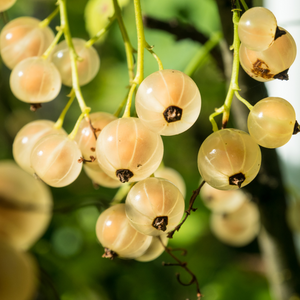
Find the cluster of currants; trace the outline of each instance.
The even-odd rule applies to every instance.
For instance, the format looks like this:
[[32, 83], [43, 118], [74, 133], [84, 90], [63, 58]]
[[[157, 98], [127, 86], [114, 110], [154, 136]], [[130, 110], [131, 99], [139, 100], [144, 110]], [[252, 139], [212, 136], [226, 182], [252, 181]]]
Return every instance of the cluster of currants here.
[[[215, 188], [225, 190], [243, 187], [253, 180], [259, 171], [261, 163], [261, 153], [258, 145], [268, 148], [275, 148], [280, 147], [287, 143], [293, 135], [299, 131], [294, 108], [287, 100], [277, 97], [268, 97], [259, 101], [253, 106], [249, 105], [250, 112], [248, 116], [248, 133], [234, 129], [226, 129], [214, 132], [202, 143], [198, 156], [198, 168], [203, 179]], [[281, 78], [288, 70], [296, 57], [296, 46], [292, 37], [286, 30], [277, 27], [277, 23], [275, 17], [267, 8], [256, 7], [248, 10], [242, 15], [238, 24], [238, 31], [241, 42], [240, 51], [240, 62], [245, 71], [252, 77], [259, 81], [266, 81]]]
[[[72, 86], [72, 77], [71, 64], [67, 42], [65, 40], [55, 45], [54, 33], [49, 27], [39, 20], [32, 17], [19, 17], [6, 24], [2, 30], [0, 36], [0, 48], [2, 60], [6, 66], [12, 70], [10, 78], [10, 84], [12, 92], [19, 100], [35, 105], [51, 101], [57, 97], [61, 88], [61, 84], [68, 86]], [[80, 86], [86, 84], [92, 80], [96, 75], [100, 66], [100, 60], [97, 51], [84, 40], [77, 38], [73, 38], [72, 40], [76, 53], [81, 58], [77, 60], [78, 77]]]

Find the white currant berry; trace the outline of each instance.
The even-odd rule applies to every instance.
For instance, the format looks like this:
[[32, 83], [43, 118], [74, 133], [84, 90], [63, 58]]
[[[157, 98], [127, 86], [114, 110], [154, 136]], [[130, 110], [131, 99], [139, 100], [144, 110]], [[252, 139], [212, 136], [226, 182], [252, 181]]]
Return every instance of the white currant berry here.
[[150, 245], [144, 254], [136, 259], [137, 261], [144, 262], [148, 262], [154, 260], [160, 256], [164, 251], [165, 249], [162, 244], [163, 242], [164, 246], [167, 246], [168, 242], [169, 238], [168, 240], [167, 234], [163, 234], [159, 236], [153, 236], [152, 240]]
[[39, 120], [28, 123], [24, 126], [17, 134], [14, 140], [13, 145], [13, 156], [15, 160], [22, 169], [31, 174], [35, 173], [31, 166], [30, 158], [32, 150], [36, 143], [43, 137], [47, 135], [54, 134], [62, 134], [66, 136], [67, 134], [63, 128], [57, 129], [53, 126], [56, 124], [52, 121], [46, 120]]
[[7, 240], [13, 246], [18, 249], [27, 250], [44, 234], [48, 226], [52, 216], [52, 196], [48, 187], [43, 183], [33, 177], [20, 168], [12, 161], [2, 161], [0, 164], [0, 237]]
[[274, 15], [271, 11], [266, 8], [262, 7], [254, 7], [249, 9], [242, 15], [238, 24], [238, 34], [241, 41], [245, 47], [254, 51], [262, 51], [267, 49], [274, 42], [277, 28], [277, 21]]
[[136, 96], [136, 110], [138, 115], [141, 120], [149, 129], [162, 135], [175, 135], [183, 132], [190, 128], [196, 121], [200, 113], [201, 105], [201, 98], [199, 90], [194, 81], [188, 76], [182, 72], [175, 70], [160, 70], [146, 77], [139, 87]]
[[60, 92], [61, 86], [61, 80], [60, 75], [54, 64], [49, 61], [44, 59], [41, 57], [31, 57], [22, 61], [14, 67], [10, 76], [10, 84], [11, 90], [16, 97], [20, 100], [24, 102], [31, 103], [41, 103], [48, 102], [56, 98]]
[[162, 160], [163, 154], [163, 143], [161, 138], [159, 135], [145, 127], [139, 119], [131, 117], [132, 118], [123, 118], [113, 121], [104, 127], [97, 140], [96, 150], [96, 154], [98, 162], [103, 171], [113, 178], [118, 179], [122, 182], [132, 182], [141, 180], [147, 178], [156, 171]]
[[[88, 83], [95, 77], [99, 70], [100, 66], [100, 61], [99, 56], [97, 52], [93, 46], [87, 47], [85, 40], [77, 38], [73, 38], [72, 41], [76, 52], [79, 57], [77, 61], [77, 66], [79, 85], [84, 85]], [[69, 52], [69, 48], [65, 39], [56, 46], [56, 47], [52, 55], [52, 61], [60, 72], [63, 84], [72, 87], [72, 73], [71, 62]]]
[[132, 227], [125, 213], [125, 204], [117, 204], [109, 208], [102, 212], [97, 221], [96, 227], [96, 231], [97, 237], [100, 242], [105, 249], [104, 257], [112, 258], [116, 256], [123, 258], [129, 258], [133, 259], [141, 256], [147, 250], [151, 243], [153, 237], [142, 234]]
[[184, 213], [185, 204], [183, 196], [177, 187], [166, 179], [160, 178], [150, 177], [135, 184], [128, 193], [125, 204], [126, 214], [134, 228], [142, 233], [153, 236], [161, 235], [163, 230], [168, 232], [174, 229], [180, 221]]
[[31, 165], [37, 175], [47, 184], [54, 187], [63, 187], [69, 185], [78, 178], [82, 168], [82, 163], [79, 161], [81, 157], [81, 153], [76, 142], [64, 135], [52, 134], [45, 137], [38, 141], [32, 151], [31, 156]]
[[1, 32], [0, 37], [0, 42], [1, 56], [4, 63], [8, 68], [12, 69], [20, 62], [25, 59], [29, 57], [41, 56], [46, 50], [54, 39], [54, 34], [52, 30], [47, 26], [43, 28], [39, 26], [41, 21], [37, 19], [30, 17], [21, 17], [13, 20], [4, 26]]
[[276, 97], [268, 97], [259, 101], [255, 104], [253, 108], [250, 112], [248, 116], [248, 129], [249, 133], [256, 142], [260, 145], [267, 148], [275, 148], [280, 147], [287, 143], [291, 138], [293, 134], [296, 121], [296, 116], [295, 111], [293, 107], [289, 102], [282, 98]]
[[231, 189], [237, 189], [246, 185], [254, 179], [259, 171], [261, 164], [261, 152], [259, 147], [250, 135], [240, 130], [234, 129], [223, 129], [213, 133], [205, 139], [200, 148], [198, 155], [198, 169], [203, 179], [210, 185], [215, 188], [224, 190]]
[[242, 66], [246, 73], [254, 79], [258, 81], [266, 82], [275, 79], [287, 80], [288, 78], [287, 72], [290, 67], [293, 63], [296, 57], [297, 49], [296, 44], [293, 38], [287, 30], [279, 28], [286, 33], [276, 39], [272, 45], [267, 49], [263, 51], [255, 51], [248, 49], [242, 42], [241, 44], [239, 53], [241, 66]]
[[234, 246], [244, 246], [250, 243], [258, 234], [260, 229], [259, 212], [256, 204], [246, 201], [237, 210], [230, 213], [222, 214], [213, 213], [211, 216], [211, 223], [210, 223], [212, 232], [216, 235], [216, 237], [226, 244]]
[[216, 189], [211, 186], [207, 183], [201, 188], [200, 193], [201, 197], [206, 207], [217, 213], [229, 213], [238, 209], [244, 202], [248, 200], [246, 195], [240, 190], [222, 190]]
[[1, 0], [0, 5], [0, 12], [6, 11], [7, 10], [15, 4], [16, 0]]

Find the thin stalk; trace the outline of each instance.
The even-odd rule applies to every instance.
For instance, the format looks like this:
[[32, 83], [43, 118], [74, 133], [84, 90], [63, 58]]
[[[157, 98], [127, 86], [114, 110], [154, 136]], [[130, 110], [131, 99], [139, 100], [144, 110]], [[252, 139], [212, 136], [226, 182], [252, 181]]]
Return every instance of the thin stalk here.
[[135, 90], [137, 86], [137, 84], [135, 83], [133, 83], [130, 88], [127, 100], [126, 105], [122, 118], [125, 117], [130, 117], [130, 113], [132, 101], [133, 95]]
[[75, 137], [77, 133], [81, 122], [84, 117], [89, 113], [90, 109], [91, 108], [86, 108], [86, 111], [83, 111], [79, 117], [72, 131], [68, 136], [69, 139], [73, 140]]
[[91, 109], [86, 106], [84, 99], [82, 95], [81, 90], [79, 83], [78, 74], [77, 63], [78, 55], [77, 55], [72, 41], [72, 37], [70, 32], [67, 14], [66, 1], [67, 0], [58, 0], [59, 8], [60, 6], [61, 27], [64, 33], [65, 39], [68, 45], [71, 64], [72, 74], [72, 80], [73, 88], [74, 90], [82, 113], [88, 114], [90, 110]]
[[247, 105], [247, 107], [250, 111], [254, 108], [253, 107], [247, 100], [240, 96], [239, 92], [237, 91], [235, 91], [235, 95], [239, 101], [241, 101], [246, 107]]
[[63, 29], [62, 29], [58, 27], [59, 28], [57, 33], [54, 39], [47, 49], [46, 50], [42, 56], [42, 58], [47, 59], [57, 44], [61, 37], [63, 33]]
[[54, 126], [55, 129], [59, 129], [62, 128], [62, 127], [64, 120], [66, 114], [72, 103], [75, 98], [75, 93], [73, 89], [72, 89], [69, 95], [68, 94], [69, 99], [66, 105], [60, 115]]
[[245, 1], [244, 0], [240, 0], [241, 3], [245, 11], [249, 9]]
[[153, 57], [154, 57], [158, 64], [159, 68], [159, 70], [163, 70], [164, 69], [163, 66], [162, 62], [155, 52], [153, 50], [153, 46], [151, 46], [147, 43], [146, 49], [147, 49], [149, 53], [151, 53]]
[[60, 10], [59, 5], [49, 16], [39, 23], [39, 27], [42, 28], [47, 27], [53, 19], [59, 12], [59, 8]]

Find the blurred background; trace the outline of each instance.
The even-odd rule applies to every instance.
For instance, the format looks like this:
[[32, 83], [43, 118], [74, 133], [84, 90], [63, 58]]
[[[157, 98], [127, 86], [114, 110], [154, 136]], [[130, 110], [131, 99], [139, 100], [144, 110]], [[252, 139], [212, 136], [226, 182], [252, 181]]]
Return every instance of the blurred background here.
[[[196, 289], [194, 285], [185, 288], [176, 281], [175, 273], [180, 272], [183, 283], [190, 281], [190, 275], [178, 267], [163, 267], [162, 262], [175, 262], [165, 253], [153, 262], [144, 263], [133, 260], [110, 260], [102, 258], [103, 249], [97, 240], [95, 232], [96, 221], [101, 211], [108, 206], [117, 190], [100, 187], [96, 188], [83, 171], [79, 178], [68, 187], [51, 189], [54, 201], [54, 213], [50, 226], [44, 235], [30, 250], [37, 260], [41, 271], [40, 284], [36, 299], [47, 300], [57, 299], [66, 300], [111, 300], [124, 299], [137, 300], [196, 299]], [[244, 299], [268, 300], [272, 299], [257, 240], [244, 247], [231, 247], [219, 241], [211, 232], [209, 222], [211, 213], [198, 197], [195, 204], [197, 211], [192, 213], [185, 224], [169, 243], [170, 247], [187, 249], [187, 255], [181, 259], [187, 262], [192, 272], [197, 276], [204, 299], [213, 300]], [[211, 132], [211, 125], [208, 118], [215, 108], [222, 105], [226, 95], [226, 82], [224, 73], [211, 56], [207, 56], [192, 77], [199, 87], [202, 98], [202, 108], [199, 119], [190, 130], [177, 136], [163, 137], [165, 149], [164, 164], [179, 171], [184, 178], [187, 190], [186, 206], [193, 191], [199, 186], [200, 178], [197, 166], [197, 153], [202, 142]], [[82, 92], [88, 106], [92, 107], [92, 112], [103, 111], [114, 113], [126, 95], [128, 83], [128, 76], [124, 46], [116, 21], [105, 37], [95, 45], [101, 60], [100, 71], [92, 82], [82, 87]], [[15, 98], [9, 88], [10, 71], [1, 61], [0, 79], [0, 160], [12, 159], [12, 143], [17, 132], [30, 121], [41, 119], [56, 121], [68, 100], [66, 96], [71, 90], [63, 86], [58, 98], [46, 104], [35, 112], [31, 112], [28, 105]], [[216, 1], [212, 0], [150, 0], [141, 0], [143, 14], [165, 21], [175, 20], [181, 24], [193, 26], [207, 37], [222, 30]], [[146, 40], [162, 60], [165, 69], [177, 69], [183, 71], [193, 57], [203, 46], [198, 42], [187, 39], [176, 40], [175, 35], [159, 30], [145, 28]], [[72, 0], [67, 1], [70, 29], [73, 37], [79, 37], [87, 40], [105, 24], [107, 15], [95, 14], [96, 8], [86, 10], [87, 2], [104, 9], [111, 4], [110, 0]], [[16, 4], [5, 13], [9, 20], [22, 16], [32, 16], [42, 20], [48, 16], [55, 8], [55, 0], [17, 0]], [[123, 18], [132, 43], [136, 48], [136, 37], [133, 2], [123, 0]], [[297, 182], [299, 160], [298, 147], [293, 144], [293, 159], [298, 158], [298, 162], [292, 161], [294, 173], [285, 172], [292, 178], [286, 184], [295, 190], [299, 189]], [[75, 100], [66, 116], [64, 127], [67, 132], [71, 131], [80, 113], [79, 107]], [[269, 91], [279, 96], [288, 90], [292, 92], [287, 100], [298, 99], [297, 91], [284, 83], [280, 87], [280, 91], [274, 91], [272, 85], [268, 86]], [[150, 54], [145, 53], [145, 77], [158, 69], [156, 61]], [[279, 20], [283, 5], [279, 0], [266, 1]], [[289, 9], [289, 18], [282, 26], [290, 24], [299, 33], [299, 21], [290, 17], [290, 13], [298, 9], [291, 9], [292, 3], [284, 5]], [[285, 170], [289, 170], [291, 163], [286, 161], [289, 156], [285, 150], [281, 150]], [[290, 73], [291, 81], [297, 81], [299, 77], [293, 70], [298, 69], [295, 64]], [[57, 15], [49, 26], [54, 30], [60, 23]], [[4, 25], [3, 17], [0, 21], [1, 29]], [[278, 3], [277, 10], [272, 4]], [[229, 4], [228, 15], [231, 15]], [[299, 106], [294, 108], [299, 111]]]

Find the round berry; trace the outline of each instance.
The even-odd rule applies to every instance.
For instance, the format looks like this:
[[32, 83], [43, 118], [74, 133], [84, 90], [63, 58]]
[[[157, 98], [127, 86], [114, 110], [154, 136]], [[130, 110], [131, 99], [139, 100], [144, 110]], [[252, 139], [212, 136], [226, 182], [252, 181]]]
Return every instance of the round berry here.
[[2, 0], [0, 3], [0, 12], [6, 11], [7, 10], [15, 4], [16, 0]]
[[60, 75], [53, 63], [40, 57], [30, 57], [20, 62], [13, 70], [10, 76], [10, 86], [13, 93], [18, 99], [24, 102], [31, 103], [41, 103], [48, 102], [56, 98], [60, 91], [61, 87], [61, 80]]
[[52, 134], [45, 137], [38, 141], [32, 151], [31, 156], [31, 165], [37, 175], [47, 184], [54, 187], [64, 187], [76, 180], [80, 173], [82, 168], [82, 163], [78, 161], [81, 157], [81, 153], [76, 142], [64, 135]]
[[282, 98], [276, 97], [268, 97], [261, 100], [255, 104], [253, 108], [250, 112], [248, 118], [248, 129], [249, 133], [256, 143], [264, 147], [269, 148], [274, 148], [281, 147], [289, 141], [293, 134], [294, 128], [296, 121], [296, 116], [295, 111], [293, 107], [289, 102]]
[[101, 132], [97, 140], [96, 150], [96, 154], [98, 162], [103, 171], [113, 178], [118, 179], [123, 183], [138, 181], [147, 178], [156, 171], [162, 160], [163, 154], [163, 143], [161, 137], [144, 126], [142, 122], [137, 118], [130, 117], [132, 118], [123, 118], [110, 122]]
[[238, 24], [238, 31], [239, 37], [244, 46], [251, 50], [256, 51], [262, 51], [267, 49], [274, 41], [276, 33], [277, 25], [277, 21], [274, 15], [271, 11], [266, 8], [262, 7], [254, 7], [249, 9], [242, 15]]
[[[77, 69], [78, 73], [79, 85], [84, 85], [88, 83], [95, 77], [99, 70], [100, 66], [100, 62], [99, 55], [93, 46], [87, 47], [86, 45], [86, 41], [82, 39], [77, 38], [73, 38], [72, 40], [76, 52], [79, 57], [77, 61]], [[60, 72], [63, 84], [72, 87], [72, 71], [70, 58], [69, 53], [69, 49], [66, 40], [62, 40], [56, 47], [52, 56], [52, 61]]]
[[105, 253], [102, 257], [113, 258], [117, 256], [121, 258], [129, 258], [133, 259], [141, 256], [147, 250], [151, 243], [152, 237], [140, 233], [133, 228], [130, 223], [125, 213], [125, 204], [118, 204], [109, 208], [102, 212], [97, 221], [96, 227], [96, 231], [97, 237], [100, 242], [105, 249]]
[[48, 187], [43, 183], [21, 169], [12, 161], [2, 161], [0, 164], [0, 198], [2, 203], [0, 206], [0, 237], [8, 242], [17, 249], [28, 250], [44, 233], [48, 226], [52, 216], [52, 196]]
[[180, 221], [184, 213], [185, 204], [183, 196], [177, 187], [166, 179], [151, 177], [136, 183], [128, 193], [125, 204], [126, 214], [130, 221], [130, 222], [135, 229], [142, 233], [153, 236], [161, 235], [163, 230], [168, 232], [174, 229]]
[[261, 163], [261, 152], [259, 147], [250, 135], [240, 130], [234, 129], [223, 129], [213, 133], [205, 139], [200, 148], [198, 155], [198, 165], [199, 171], [203, 179], [210, 185], [215, 188], [224, 190], [237, 189], [246, 185], [252, 181], [259, 171]]
[[30, 17], [21, 17], [13, 20], [4, 26], [1, 32], [0, 37], [0, 42], [1, 56], [4, 63], [8, 68], [12, 69], [20, 62], [28, 57], [41, 56], [50, 45], [54, 38], [54, 34], [52, 30], [48, 27], [41, 28], [39, 25], [40, 24], [40, 20]]
[[161, 135], [175, 135], [183, 132], [190, 128], [196, 121], [200, 113], [201, 105], [201, 98], [199, 90], [194, 81], [188, 76], [182, 72], [175, 70], [160, 70], [148, 76], [141, 84], [138, 89], [136, 97], [136, 111], [143, 124], [153, 131], [158, 133]]

